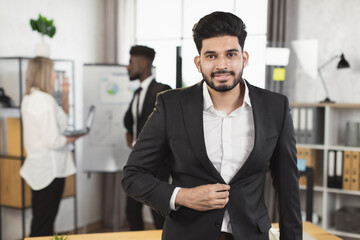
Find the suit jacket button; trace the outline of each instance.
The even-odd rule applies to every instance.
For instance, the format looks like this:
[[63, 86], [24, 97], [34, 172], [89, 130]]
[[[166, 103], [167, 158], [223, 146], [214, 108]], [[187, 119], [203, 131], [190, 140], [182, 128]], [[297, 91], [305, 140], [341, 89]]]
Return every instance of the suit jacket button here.
[[217, 227], [221, 227], [221, 222], [215, 222], [214, 226], [215, 225]]

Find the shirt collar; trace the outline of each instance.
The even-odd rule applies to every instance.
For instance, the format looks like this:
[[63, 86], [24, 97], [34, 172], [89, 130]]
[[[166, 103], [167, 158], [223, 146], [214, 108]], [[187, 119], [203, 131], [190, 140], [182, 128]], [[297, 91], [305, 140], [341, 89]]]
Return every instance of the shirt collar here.
[[245, 91], [244, 100], [245, 104], [249, 105], [251, 108], [252, 106], [249, 94], [249, 89], [246, 81], [244, 80], [243, 80], [245, 87]]
[[[203, 108], [204, 110], [208, 110], [209, 108], [213, 107], [213, 103], [208, 90], [206, 82], [204, 80], [202, 87], [203, 85], [203, 97], [204, 101]], [[247, 84], [247, 82], [243, 80], [242, 82], [243, 82], [245, 86], [244, 103], [252, 107], [249, 95], [249, 90]]]
[[140, 86], [138, 87], [141, 87], [143, 90], [148, 88], [148, 87], [154, 78], [154, 77], [155, 76], [151, 75], [144, 80], [145, 81], [140, 82]]

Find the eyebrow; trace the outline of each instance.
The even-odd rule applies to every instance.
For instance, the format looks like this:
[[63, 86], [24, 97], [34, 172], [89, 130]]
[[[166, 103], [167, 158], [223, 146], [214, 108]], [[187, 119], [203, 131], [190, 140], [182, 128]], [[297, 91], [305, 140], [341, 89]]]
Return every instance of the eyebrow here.
[[230, 49], [225, 52], [241, 52], [237, 49]]
[[[241, 52], [237, 49], [228, 49], [230, 50], [226, 50], [226, 52]], [[209, 54], [213, 54], [217, 52], [215, 51], [209, 51], [211, 50], [204, 52], [204, 55]]]
[[205, 53], [204, 51], [204, 55], [209, 54], [213, 54], [217, 52], [213, 51], [206, 51]]

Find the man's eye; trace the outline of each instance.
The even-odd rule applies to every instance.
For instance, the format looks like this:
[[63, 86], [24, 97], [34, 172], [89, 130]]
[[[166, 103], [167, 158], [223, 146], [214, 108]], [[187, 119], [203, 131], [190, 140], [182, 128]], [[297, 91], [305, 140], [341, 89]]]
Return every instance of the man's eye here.
[[228, 56], [231, 57], [235, 57], [236, 55], [236, 53], [229, 53]]
[[215, 58], [215, 55], [206, 55], [206, 58], [211, 59]]

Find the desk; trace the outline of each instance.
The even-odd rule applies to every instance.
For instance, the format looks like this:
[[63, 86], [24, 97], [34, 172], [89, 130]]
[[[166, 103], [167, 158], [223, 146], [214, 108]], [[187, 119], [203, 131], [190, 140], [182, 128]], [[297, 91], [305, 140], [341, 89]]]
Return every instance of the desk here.
[[[125, 240], [161, 240], [161, 230], [149, 230], [147, 231], [121, 232], [111, 233], [88, 234], [72, 235], [69, 236], [69, 240], [100, 240], [98, 239], [105, 240], [120, 240], [118, 239]], [[303, 225], [304, 231], [318, 240], [341, 240], [341, 238], [334, 236], [313, 224], [309, 222], [304, 222]], [[36, 237], [34, 238], [25, 238], [25, 240], [50, 240], [50, 237]], [[277, 223], [272, 225], [275, 227], [278, 227]]]
[[[338, 237], [331, 234], [327, 232], [321, 228], [309, 222], [303, 222], [303, 231], [315, 238], [315, 239], [320, 240], [340, 240], [342, 239]], [[271, 225], [277, 228], [278, 226], [277, 222]]]

